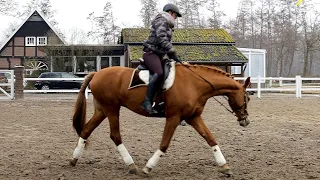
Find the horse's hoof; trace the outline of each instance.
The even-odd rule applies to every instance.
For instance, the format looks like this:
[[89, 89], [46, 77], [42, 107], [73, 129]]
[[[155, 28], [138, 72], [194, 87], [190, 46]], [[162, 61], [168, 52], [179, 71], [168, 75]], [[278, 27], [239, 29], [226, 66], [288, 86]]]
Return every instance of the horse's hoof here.
[[132, 174], [137, 174], [137, 170], [138, 172], [137, 167], [134, 163], [130, 165], [129, 166], [129, 173]]
[[179, 124], [182, 126], [186, 126], [186, 122], [183, 121]]
[[147, 167], [144, 167], [142, 170], [144, 174], [149, 175], [149, 173], [150, 173], [152, 169]]
[[69, 161], [69, 164], [73, 166], [75, 166], [78, 160], [79, 159], [73, 159]]
[[229, 177], [233, 175], [232, 171], [231, 170], [228, 165], [224, 165], [218, 168], [220, 169], [218, 170], [219, 172], [224, 174], [228, 176]]

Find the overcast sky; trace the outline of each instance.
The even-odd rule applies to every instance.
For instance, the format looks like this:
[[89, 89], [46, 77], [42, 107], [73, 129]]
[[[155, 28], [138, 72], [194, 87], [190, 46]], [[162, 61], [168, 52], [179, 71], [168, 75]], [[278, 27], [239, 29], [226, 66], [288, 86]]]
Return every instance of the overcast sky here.
[[[75, 28], [80, 29], [87, 31], [91, 29], [90, 22], [86, 19], [90, 13], [93, 11], [99, 15], [101, 13], [104, 6], [107, 0], [51, 0], [53, 8], [57, 11], [55, 15], [55, 19], [58, 23], [58, 27], [66, 36], [70, 30]], [[131, 27], [137, 25], [142, 25], [142, 21], [139, 16], [139, 12], [141, 8], [140, 0], [108, 0], [112, 3], [114, 15], [116, 19], [116, 24], [122, 27]], [[232, 18], [236, 17], [238, 7], [240, 0], [217, 0], [220, 4], [220, 9], [226, 14], [226, 18]], [[0, 34], [7, 27], [9, 23], [16, 19], [11, 17], [0, 15]], [[159, 3], [159, 8], [164, 6], [169, 0], [158, 0], [160, 4]], [[20, 4], [21, 8], [29, 0], [17, 0]], [[310, 1], [314, 1], [319, 3], [320, 0], [308, 0]], [[21, 20], [17, 23], [20, 24]]]
[[[51, 0], [52, 5], [53, 9], [57, 10], [55, 18], [59, 25], [59, 27], [64, 33], [71, 29], [76, 28], [86, 30], [90, 29], [90, 24], [86, 19], [89, 13], [93, 12], [93, 11], [99, 14], [102, 10], [107, 0], [89, 0], [91, 1], [83, 0]], [[139, 12], [141, 8], [140, 0], [108, 0], [112, 3], [114, 15], [116, 19], [118, 25], [128, 27], [136, 25], [143, 25], [139, 16]], [[222, 9], [228, 17], [235, 17], [237, 12], [238, 4], [241, 0], [217, 0], [220, 4]], [[7, 27], [8, 23], [14, 20], [14, 18], [6, 16], [0, 15], [0, 23], [1, 21], [0, 32]], [[163, 7], [169, 0], [159, 0], [159, 7]], [[29, 0], [19, 0], [20, 6], [21, 6]]]

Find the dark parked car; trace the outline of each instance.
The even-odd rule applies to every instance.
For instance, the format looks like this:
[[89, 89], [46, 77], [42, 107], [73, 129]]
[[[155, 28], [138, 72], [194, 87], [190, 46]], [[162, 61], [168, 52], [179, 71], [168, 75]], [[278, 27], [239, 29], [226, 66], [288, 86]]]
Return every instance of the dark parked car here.
[[[75, 80], [63, 80], [55, 81], [57, 80], [52, 81], [44, 80], [37, 80], [35, 84], [35, 87], [38, 89], [46, 90], [51, 89], [80, 89], [82, 82], [83, 81]], [[41, 73], [39, 77], [37, 78], [78, 78], [78, 77], [72, 74], [65, 72], [44, 72], [46, 73]]]

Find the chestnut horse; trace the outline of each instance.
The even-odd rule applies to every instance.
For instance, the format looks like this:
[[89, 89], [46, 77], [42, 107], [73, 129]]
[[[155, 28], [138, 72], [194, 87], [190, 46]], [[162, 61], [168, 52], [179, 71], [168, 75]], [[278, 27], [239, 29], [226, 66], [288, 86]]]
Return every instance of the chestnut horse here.
[[[207, 142], [212, 149], [214, 158], [219, 167], [218, 171], [227, 175], [231, 175], [232, 173], [213, 135], [205, 124], [201, 116], [205, 105], [207, 101], [210, 97], [222, 95], [227, 97], [229, 105], [237, 117], [241, 126], [247, 126], [249, 123], [247, 110], [249, 98], [246, 89], [250, 82], [250, 78], [247, 78], [243, 86], [232, 77], [231, 75], [216, 67], [198, 65], [180, 64], [176, 64], [176, 71], [175, 80], [171, 88], [164, 92], [165, 112], [165, 116], [166, 120], [161, 143], [159, 148], [148, 161], [146, 165], [142, 170], [145, 174], [149, 174], [157, 164], [161, 157], [166, 152], [175, 130], [183, 119], [194, 128]], [[96, 127], [108, 116], [110, 128], [110, 136], [115, 144], [125, 163], [129, 168], [129, 173], [137, 173], [137, 168], [131, 156], [122, 142], [119, 126], [119, 112], [121, 105], [138, 114], [145, 116], [149, 116], [147, 112], [140, 107], [145, 97], [147, 88], [143, 87], [128, 89], [131, 75], [135, 69], [117, 66], [103, 69], [97, 72], [91, 73], [87, 75], [81, 87], [75, 106], [75, 111], [73, 117], [73, 125], [77, 133], [80, 137], [77, 146], [74, 151], [73, 158], [70, 162], [71, 165], [75, 166], [85, 146], [87, 139]], [[92, 92], [94, 103], [94, 113], [90, 120], [86, 123], [86, 107], [85, 90], [89, 84]]]

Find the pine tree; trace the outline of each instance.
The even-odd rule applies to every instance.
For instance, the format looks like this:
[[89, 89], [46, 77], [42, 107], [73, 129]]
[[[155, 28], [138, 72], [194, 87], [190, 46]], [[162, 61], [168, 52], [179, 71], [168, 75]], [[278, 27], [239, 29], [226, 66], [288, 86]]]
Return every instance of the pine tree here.
[[218, 0], [210, 0], [209, 3], [208, 9], [212, 14], [212, 16], [208, 19], [209, 25], [209, 27], [214, 28], [220, 28], [222, 25], [222, 19], [225, 15], [224, 12], [223, 12], [219, 10], [220, 4], [216, 1]]
[[150, 27], [152, 19], [156, 16], [158, 12], [157, 7], [157, 0], [140, 0], [140, 1], [142, 5], [142, 9], [140, 11], [140, 17], [142, 18], [145, 29], [146, 28]]
[[102, 16], [95, 16], [94, 12], [90, 13], [87, 19], [91, 21], [92, 25], [92, 30], [87, 34], [92, 37], [93, 37], [100, 43], [106, 44], [111, 42], [116, 43], [120, 31], [120, 27], [116, 25], [115, 26], [115, 21], [112, 10], [112, 4], [109, 2], [107, 2], [104, 7], [103, 10]]

